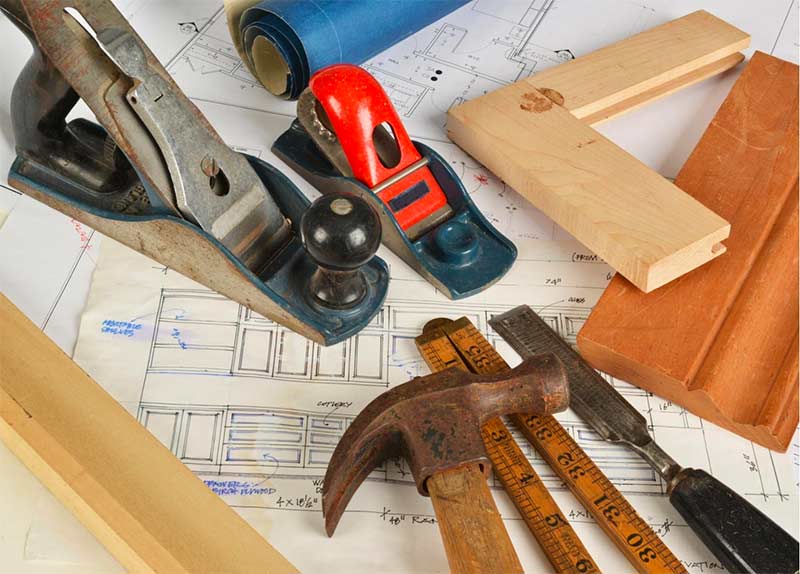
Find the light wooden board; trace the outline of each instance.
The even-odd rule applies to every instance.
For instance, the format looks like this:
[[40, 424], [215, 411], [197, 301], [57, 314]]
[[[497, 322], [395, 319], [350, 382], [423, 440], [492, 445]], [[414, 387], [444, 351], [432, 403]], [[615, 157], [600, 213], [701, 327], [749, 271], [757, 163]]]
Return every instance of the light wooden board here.
[[3, 296], [0, 294], [0, 333], [4, 334], [0, 351], [0, 438], [131, 573], [212, 574], [290, 573], [298, 571], [178, 460]]
[[448, 115], [448, 133], [453, 140], [646, 293], [722, 254], [730, 229], [727, 222], [588, 126], [587, 122], [606, 119], [735, 65], [742, 59], [738, 51], [748, 45], [750, 36], [705, 12], [699, 11], [453, 108]]
[[727, 254], [650, 294], [642, 293], [621, 277], [614, 278], [578, 336], [580, 351], [594, 366], [665, 397], [699, 415], [773, 449], [786, 450], [797, 423], [797, 341], [798, 288], [797, 259], [798, 105], [798, 66], [758, 52], [753, 57], [676, 179], [677, 185], [733, 223]]
[[[628, 108], [624, 104], [633, 100], [644, 103], [731, 67], [743, 59], [738, 52], [749, 46], [749, 35], [707, 12], [700, 10], [565, 63], [545, 70], [515, 84], [537, 89], [551, 89], [562, 95], [564, 100], [563, 106], [577, 118], [592, 122], [602, 119], [608, 110], [621, 111]], [[485, 97], [489, 97], [510, 88], [504, 88]], [[637, 100], [644, 95], [649, 96], [645, 101]]]

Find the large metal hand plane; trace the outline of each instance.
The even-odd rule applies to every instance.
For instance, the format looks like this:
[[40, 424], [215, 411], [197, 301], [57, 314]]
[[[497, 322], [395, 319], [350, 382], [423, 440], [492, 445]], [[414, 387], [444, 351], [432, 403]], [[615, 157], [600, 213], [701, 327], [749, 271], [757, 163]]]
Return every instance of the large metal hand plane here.
[[[321, 344], [333, 344], [357, 332], [372, 319], [385, 297], [389, 272], [383, 260], [373, 257], [380, 243], [381, 228], [377, 215], [358, 197], [342, 193], [311, 205], [298, 188], [269, 164], [230, 149], [176, 84], [118, 10], [107, 0], [0, 0], [0, 9], [29, 38], [35, 51], [17, 80], [12, 93], [11, 110], [17, 154], [8, 178], [13, 187]], [[88, 105], [101, 125], [80, 118], [66, 123], [66, 117], [80, 98]], [[308, 239], [325, 234], [325, 243]]]

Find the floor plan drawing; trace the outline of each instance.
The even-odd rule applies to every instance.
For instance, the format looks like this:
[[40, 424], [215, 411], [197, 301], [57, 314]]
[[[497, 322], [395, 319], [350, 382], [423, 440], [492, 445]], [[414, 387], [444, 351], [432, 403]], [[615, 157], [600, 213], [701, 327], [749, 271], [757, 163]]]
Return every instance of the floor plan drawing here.
[[[419, 332], [419, 321], [437, 314], [436, 305], [410, 301], [393, 301], [385, 305], [365, 329], [341, 344], [323, 347], [222, 296], [204, 289], [196, 290], [164, 289], [161, 294], [154, 330], [154, 336], [147, 366], [147, 376], [190, 374], [275, 378], [313, 383], [387, 386], [408, 379], [408, 366], [423, 363], [412, 342]], [[541, 313], [547, 322], [572, 343], [589, 313], [584, 308], [552, 305]], [[443, 314], [454, 319], [465, 315], [479, 328], [484, 328], [493, 311], [452, 303]]]
[[[201, 476], [281, 478], [322, 479], [335, 446], [353, 418], [324, 411], [302, 411], [294, 409], [276, 409], [229, 405], [217, 406], [150, 403], [141, 403], [139, 410], [139, 421], [192, 470]], [[608, 448], [584, 423], [565, 422], [566, 427], [592, 457], [626, 493], [663, 495], [664, 487], [655, 472], [633, 453], [621, 448]], [[413, 478], [405, 460], [388, 460], [370, 476], [369, 480], [397, 483], [413, 484]], [[514, 436], [549, 488], [564, 490], [560, 480], [535, 452], [520, 434], [514, 432]], [[492, 477], [490, 484], [497, 489], [502, 488], [496, 477]]]
[[[154, 402], [171, 396], [170, 382], [177, 377], [243, 377], [259, 379], [268, 385], [277, 381], [326, 385], [369, 385], [384, 389], [428, 371], [414, 345], [421, 321], [434, 316], [467, 317], [496, 345], [505, 345], [487, 324], [492, 315], [504, 311], [504, 306], [490, 307], [453, 303], [443, 312], [418, 301], [393, 301], [386, 304], [367, 328], [341, 344], [326, 348], [310, 341], [228, 299], [207, 290], [162, 289], [138, 412], [139, 420], [192, 469], [201, 474], [240, 475], [270, 474], [274, 478], [321, 478], [333, 449], [352, 418], [323, 410], [315, 411], [231, 405], [186, 405]], [[596, 460], [603, 460], [616, 471], [615, 477], [636, 492], [663, 492], [663, 485], [642, 460], [623, 449], [610, 449], [573, 416], [568, 428]], [[540, 313], [550, 326], [572, 343], [588, 314], [586, 308], [550, 305]], [[700, 429], [697, 419], [671, 406], [648, 414], [661, 425]], [[412, 482], [406, 463], [393, 461], [375, 474], [380, 480]], [[561, 488], [560, 482], [540, 460], [537, 465], [554, 487]], [[626, 394], [647, 400], [647, 394], [626, 385]], [[524, 446], [527, 455], [538, 460], [530, 446]]]

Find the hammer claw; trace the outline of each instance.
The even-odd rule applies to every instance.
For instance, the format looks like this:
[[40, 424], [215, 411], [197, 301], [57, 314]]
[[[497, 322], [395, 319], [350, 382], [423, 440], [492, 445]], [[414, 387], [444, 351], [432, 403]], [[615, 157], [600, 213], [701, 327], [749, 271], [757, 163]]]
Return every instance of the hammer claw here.
[[[328, 536], [332, 536], [347, 505], [357, 489], [370, 473], [386, 459], [400, 455], [400, 444], [399, 435], [396, 431], [386, 428], [368, 438], [363, 439], [357, 448], [350, 452], [337, 456], [340, 451], [338, 445], [329, 464], [323, 485], [322, 506], [326, 532]], [[347, 431], [342, 439], [347, 436]]]

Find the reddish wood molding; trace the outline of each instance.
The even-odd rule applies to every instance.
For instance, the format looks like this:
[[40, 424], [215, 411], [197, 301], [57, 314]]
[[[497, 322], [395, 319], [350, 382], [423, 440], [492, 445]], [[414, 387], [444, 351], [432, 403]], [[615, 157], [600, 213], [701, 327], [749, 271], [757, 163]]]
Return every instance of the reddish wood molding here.
[[726, 254], [651, 293], [643, 293], [618, 275], [614, 278], [577, 338], [580, 351], [595, 367], [669, 399], [700, 416], [774, 450], [786, 450], [798, 420], [798, 349], [798, 66], [757, 51], [745, 69], [676, 179], [677, 185], [733, 225]]

